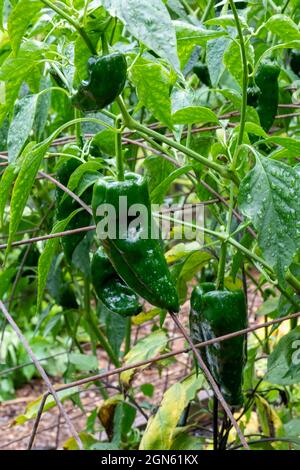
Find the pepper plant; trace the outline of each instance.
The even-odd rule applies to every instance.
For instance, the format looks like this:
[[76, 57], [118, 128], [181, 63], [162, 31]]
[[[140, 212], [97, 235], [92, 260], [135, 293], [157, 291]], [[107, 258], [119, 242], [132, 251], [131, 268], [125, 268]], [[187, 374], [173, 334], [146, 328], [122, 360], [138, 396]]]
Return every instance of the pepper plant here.
[[[61, 388], [61, 400], [69, 399], [82, 408], [77, 378], [95, 386], [103, 402], [93, 412], [78, 436], [72, 428], [64, 448], [167, 450], [258, 448], [272, 450], [300, 448], [299, 360], [300, 328], [296, 325], [300, 306], [300, 149], [299, 134], [300, 8], [298, 0], [249, 1], [159, 0], [63, 0], [1, 0], [0, 7], [0, 173], [1, 270], [0, 277], [1, 373], [0, 397], [3, 401], [13, 396], [17, 388], [38, 374], [33, 367], [25, 372], [22, 365], [28, 361], [25, 336], [38, 360], [49, 355], [49, 349], [65, 358], [54, 365], [49, 358], [43, 362], [47, 374], [69, 384]], [[137, 385], [147, 365], [155, 363], [159, 372], [172, 367], [186, 349], [178, 352], [172, 337], [173, 325], [184, 337], [191, 358], [181, 378], [174, 380], [154, 405], [152, 384]], [[121, 230], [120, 197], [126, 197], [129, 205], [142, 203], [147, 209], [147, 218], [132, 230], [130, 218]], [[117, 212], [115, 220], [118, 234], [102, 239], [98, 230], [106, 214], [98, 214], [99, 204], [111, 204]], [[99, 354], [117, 370], [113, 388], [107, 387], [100, 370]], [[170, 225], [169, 237], [150, 235], [152, 220]], [[179, 211], [203, 207], [204, 219], [180, 220]], [[31, 404], [15, 422], [25, 422], [40, 416]], [[106, 439], [99, 442], [97, 430], [106, 430]], [[145, 326], [145, 334], [139, 340], [135, 330]], [[14, 319], [23, 336], [16, 337]], [[140, 424], [138, 413], [148, 422]]]

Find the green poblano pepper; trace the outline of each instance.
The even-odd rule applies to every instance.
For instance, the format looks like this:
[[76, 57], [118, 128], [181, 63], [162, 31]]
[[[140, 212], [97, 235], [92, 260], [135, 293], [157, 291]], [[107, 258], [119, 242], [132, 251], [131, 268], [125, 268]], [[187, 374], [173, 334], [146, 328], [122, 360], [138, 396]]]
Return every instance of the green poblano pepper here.
[[255, 76], [255, 81], [261, 92], [261, 93], [258, 99], [257, 108], [256, 108], [260, 119], [261, 125], [266, 132], [268, 132], [272, 126], [277, 113], [279, 98], [279, 92], [278, 79], [280, 72], [280, 68], [277, 62], [267, 59], [261, 62]]
[[292, 49], [291, 53], [290, 54], [290, 66], [293, 72], [298, 76], [300, 76], [300, 50], [296, 49]]
[[116, 272], [104, 250], [103, 247], [99, 247], [97, 251], [94, 253], [91, 264], [91, 272], [92, 282], [97, 296], [101, 301], [111, 312], [119, 314], [126, 317], [138, 314], [142, 309], [137, 296], [133, 290], [126, 285]]
[[[166, 262], [160, 237], [158, 230], [154, 223], [151, 211], [151, 205], [148, 187], [146, 179], [140, 175], [133, 173], [127, 173], [123, 181], [116, 181], [110, 177], [101, 177], [94, 185], [92, 204], [95, 221], [97, 225], [97, 232], [100, 237], [105, 250], [116, 271], [126, 284], [130, 287], [140, 296], [153, 305], [172, 312], [177, 312], [179, 308], [178, 296], [175, 284], [172, 279]], [[110, 204], [115, 210], [115, 232], [103, 240], [103, 228], [98, 230], [105, 217], [96, 210], [103, 204]], [[140, 217], [139, 224], [131, 225], [137, 215], [132, 219], [124, 217], [127, 213], [120, 211], [121, 196], [125, 197], [128, 209], [137, 203], [147, 210], [144, 217]], [[150, 228], [154, 229], [152, 234]]]
[[[190, 325], [191, 336], [194, 343], [198, 343], [247, 328], [247, 311], [245, 297], [242, 290], [230, 291], [222, 291], [216, 290], [214, 283], [204, 283], [195, 287], [192, 293], [191, 300]], [[222, 394], [227, 402], [232, 406], [240, 406], [243, 401], [242, 390], [243, 376], [243, 372], [246, 362], [246, 335], [241, 335], [225, 341], [215, 343], [200, 349], [200, 352], [205, 362], [219, 386]]]
[[122, 91], [126, 83], [127, 69], [126, 57], [120, 53], [114, 53], [98, 57], [91, 57], [88, 61], [87, 67], [88, 71], [88, 79], [81, 82], [77, 92], [73, 95], [72, 100], [73, 105], [83, 112], [94, 112], [103, 108], [113, 102]]

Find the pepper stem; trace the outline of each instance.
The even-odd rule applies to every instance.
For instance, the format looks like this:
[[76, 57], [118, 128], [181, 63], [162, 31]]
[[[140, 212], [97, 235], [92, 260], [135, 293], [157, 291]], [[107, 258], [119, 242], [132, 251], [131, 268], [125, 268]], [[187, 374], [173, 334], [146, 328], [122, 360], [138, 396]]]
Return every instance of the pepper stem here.
[[218, 450], [218, 442], [219, 438], [218, 427], [218, 413], [219, 403], [218, 399], [214, 393], [213, 402], [213, 450], [216, 451]]
[[124, 181], [124, 164], [123, 160], [122, 143], [122, 134], [120, 129], [121, 119], [118, 117], [116, 120], [116, 127], [117, 131], [115, 135], [115, 145], [116, 157], [117, 173], [117, 177], [118, 181]]
[[226, 243], [222, 243], [221, 247], [219, 263], [218, 268], [216, 287], [217, 290], [223, 290], [224, 288], [224, 279], [225, 273], [226, 259], [227, 249], [227, 245]]
[[101, 34], [102, 48], [102, 55], [106, 55], [109, 54], [108, 42], [107, 41], [106, 34], [104, 33]]

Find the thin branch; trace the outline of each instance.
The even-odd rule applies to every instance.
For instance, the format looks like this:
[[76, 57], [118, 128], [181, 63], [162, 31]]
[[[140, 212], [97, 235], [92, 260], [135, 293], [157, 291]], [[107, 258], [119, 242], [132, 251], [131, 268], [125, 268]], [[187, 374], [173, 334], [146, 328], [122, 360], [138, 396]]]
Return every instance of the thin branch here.
[[39, 171], [39, 174], [50, 181], [65, 192], [66, 193], [72, 198], [91, 215], [92, 215], [92, 211], [90, 207], [86, 204], [72, 191], [57, 180], [48, 174], [44, 173], [43, 171]]
[[78, 445], [80, 449], [84, 449], [80, 438], [62, 404], [55, 389], [51, 383], [44, 369], [39, 362], [21, 331], [7, 310], [5, 306], [0, 299], [0, 308], [4, 316], [11, 326], [15, 332], [18, 338], [24, 347], [44, 381], [48, 389], [47, 393], [52, 395], [56, 403], [68, 426], [70, 431]]

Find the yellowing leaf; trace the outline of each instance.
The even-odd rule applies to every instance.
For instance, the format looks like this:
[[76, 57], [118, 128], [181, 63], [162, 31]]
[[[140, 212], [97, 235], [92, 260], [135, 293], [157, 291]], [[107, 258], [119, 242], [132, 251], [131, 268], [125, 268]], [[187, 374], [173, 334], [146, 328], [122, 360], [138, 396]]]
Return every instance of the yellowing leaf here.
[[[42, 395], [32, 402], [31, 402], [26, 406], [25, 413], [20, 415], [15, 418], [12, 424], [23, 424], [28, 421], [36, 417], [43, 397]], [[78, 387], [72, 387], [72, 388], [58, 392], [57, 393], [59, 398], [62, 402], [71, 396], [78, 392]], [[49, 395], [43, 408], [43, 412], [55, 407], [56, 403], [52, 395]]]
[[202, 374], [197, 377], [194, 375], [189, 377], [181, 383], [176, 383], [169, 388], [165, 393], [158, 411], [154, 417], [149, 420], [139, 448], [141, 450], [168, 450], [172, 447], [173, 440], [176, 436], [175, 432], [177, 424], [184, 409], [193, 398], [196, 392], [203, 385], [203, 378]]
[[[98, 442], [93, 436], [87, 433], [83, 432], [82, 432], [78, 434], [80, 438], [84, 449], [90, 449], [92, 445]], [[66, 450], [79, 450], [78, 445], [74, 438], [75, 437], [70, 437], [63, 445], [63, 449]]]
[[[125, 357], [125, 365], [129, 365], [139, 361], [150, 359], [154, 357], [158, 354], [166, 347], [168, 340], [166, 333], [161, 330], [157, 330], [146, 337], [137, 342], [135, 346], [131, 349]], [[135, 369], [131, 369], [121, 373], [121, 380], [125, 385], [129, 386], [130, 380], [132, 379]], [[142, 369], [146, 367], [147, 366], [143, 366]]]
[[132, 318], [132, 323], [135, 325], [140, 325], [150, 320], [151, 320], [162, 312], [162, 310], [158, 308], [154, 308], [146, 312], [142, 312], [139, 314], [133, 317]]

